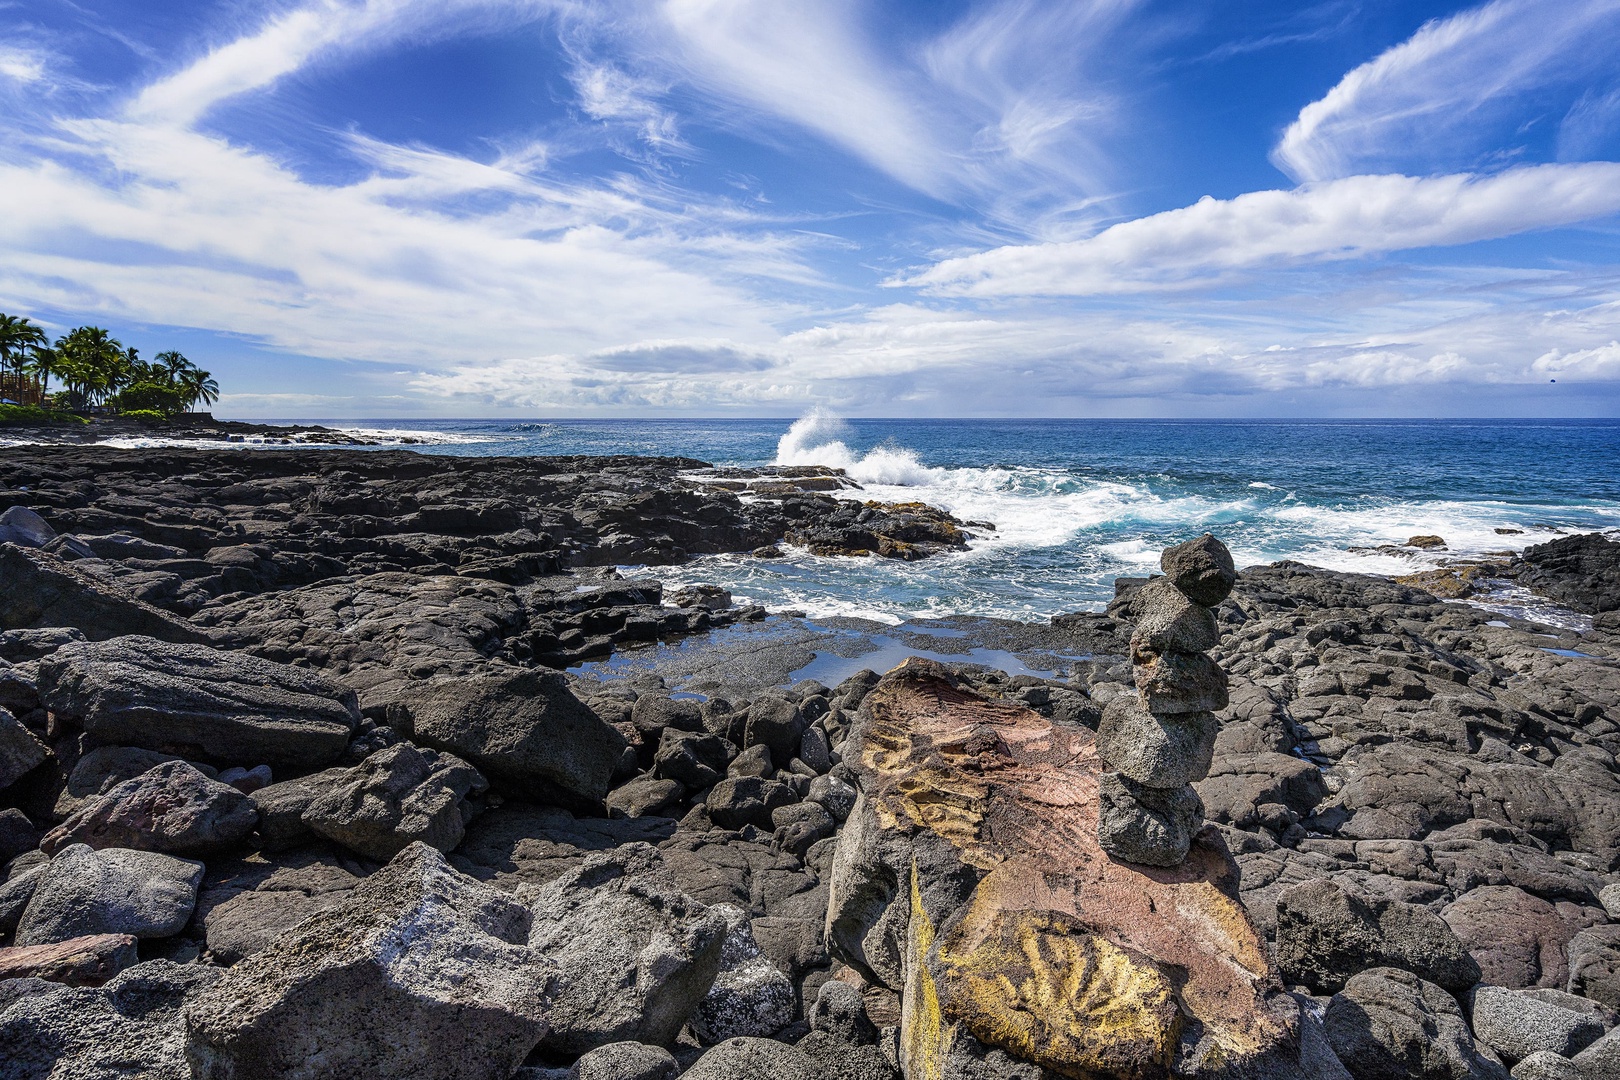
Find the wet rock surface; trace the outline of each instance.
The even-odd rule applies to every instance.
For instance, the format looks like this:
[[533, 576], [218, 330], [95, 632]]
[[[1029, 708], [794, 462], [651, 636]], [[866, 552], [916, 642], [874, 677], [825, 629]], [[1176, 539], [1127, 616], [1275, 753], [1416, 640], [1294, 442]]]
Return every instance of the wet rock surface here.
[[[1620, 765], [1620, 640], [1606, 621], [1613, 541], [1572, 537], [1523, 554], [1514, 580], [1594, 616], [1582, 634], [1439, 600], [1416, 585], [1285, 564], [1235, 570], [1204, 537], [1166, 552], [1163, 577], [1121, 580], [1113, 606], [1036, 625], [961, 616], [900, 625], [768, 615], [709, 587], [674, 591], [613, 569], [800, 542], [841, 554], [907, 558], [949, 550], [987, 529], [916, 507], [866, 505], [847, 477], [827, 469], [720, 470], [677, 459], [467, 459], [290, 450], [250, 454], [58, 448], [0, 451], [0, 826], [0, 1040], [27, 1075], [291, 1075], [603, 1077], [812, 1075], [851, 1080], [1090, 1077], [1580, 1076], [1620, 1076]], [[1188, 852], [1166, 867], [1112, 859], [1097, 840], [1104, 789], [1146, 847]]]

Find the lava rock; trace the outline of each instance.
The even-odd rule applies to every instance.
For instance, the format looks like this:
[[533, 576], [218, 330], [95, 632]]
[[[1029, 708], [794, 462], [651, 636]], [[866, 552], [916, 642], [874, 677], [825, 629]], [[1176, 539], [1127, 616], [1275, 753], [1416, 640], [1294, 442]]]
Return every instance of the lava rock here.
[[12, 506], [0, 514], [0, 544], [14, 544], [21, 547], [42, 548], [56, 538], [57, 533], [43, 517], [24, 506]]
[[839, 824], [846, 820], [854, 806], [858, 794], [854, 787], [838, 777], [828, 775], [816, 777], [810, 784], [806, 796], [807, 801], [819, 803]]
[[757, 698], [748, 708], [743, 735], [743, 748], [759, 745], [767, 745], [773, 762], [789, 762], [795, 757], [802, 737], [809, 723], [795, 702], [776, 694], [764, 694]]
[[[181, 1080], [190, 1075], [184, 1056], [184, 1030], [180, 1012], [184, 1002], [220, 978], [220, 970], [201, 965], [183, 965], [160, 959], [129, 966], [100, 988], [37, 985], [43, 992], [25, 993], [0, 1006], [0, 1046], [5, 1050], [0, 1070], [6, 1077], [99, 1080], [126, 1077]], [[34, 980], [13, 980], [9, 985], [27, 984]]]
[[1581, 1080], [1609, 1080], [1620, 1075], [1620, 1028], [1611, 1031], [1575, 1056], [1573, 1061], [1577, 1068]]
[[309, 804], [300, 817], [311, 831], [377, 861], [387, 861], [418, 840], [443, 852], [458, 846], [464, 835], [466, 822], [462, 805], [466, 797], [487, 791], [487, 783], [477, 771], [453, 755], [422, 751], [405, 742], [373, 754]]
[[663, 731], [658, 749], [654, 756], [652, 773], [655, 778], [676, 780], [695, 792], [711, 786], [725, 775], [728, 762], [736, 750], [725, 740], [713, 734], [691, 732], [667, 726]]
[[710, 819], [720, 828], [737, 829], [750, 824], [764, 830], [773, 829], [771, 815], [773, 810], [797, 802], [797, 795], [789, 785], [783, 782], [753, 777], [731, 777], [717, 783], [711, 790], [705, 802]]
[[1515, 1080], [1582, 1080], [1579, 1068], [1571, 1060], [1547, 1051], [1538, 1051], [1519, 1062], [1511, 1069], [1510, 1076]]
[[1216, 662], [1205, 654], [1157, 653], [1145, 649], [1133, 651], [1133, 676], [1142, 704], [1154, 714], [1180, 714], [1217, 711], [1226, 708], [1229, 703], [1226, 674]]
[[338, 767], [301, 777], [270, 784], [251, 793], [249, 797], [259, 815], [258, 826], [260, 845], [266, 852], [283, 850], [314, 839], [315, 834], [303, 820], [303, 815], [315, 801], [352, 778], [351, 769]]
[[1227, 547], [1209, 532], [1196, 538], [1166, 549], [1161, 556], [1160, 565], [1173, 585], [1196, 603], [1212, 608], [1221, 603], [1230, 593], [1236, 581], [1235, 564]]
[[1567, 950], [1569, 973], [1566, 986], [1568, 991], [1613, 1009], [1620, 1009], [1620, 923], [1588, 927], [1579, 931], [1570, 939]]
[[79, 720], [87, 733], [102, 742], [184, 754], [234, 764], [245, 761], [295, 769], [324, 766], [342, 753], [360, 719], [355, 693], [317, 673], [244, 654], [132, 636], [101, 642], [70, 643], [40, 662], [39, 691], [44, 704], [60, 717]]
[[612, 817], [635, 818], [663, 815], [677, 807], [686, 798], [686, 787], [674, 779], [659, 779], [649, 776], [640, 776], [609, 792], [606, 801], [606, 807]]
[[126, 934], [102, 934], [83, 936], [49, 944], [0, 948], [0, 980], [32, 977], [69, 986], [98, 986], [137, 961], [137, 938]]
[[673, 1080], [679, 1072], [679, 1065], [674, 1056], [664, 1048], [636, 1042], [618, 1042], [601, 1046], [581, 1056], [568, 1071], [569, 1080]]
[[203, 870], [202, 864], [154, 852], [112, 848], [99, 851], [78, 843], [58, 851], [35, 887], [13, 938], [17, 945], [49, 944], [89, 935], [126, 934], [141, 938], [164, 938], [179, 933], [191, 919]]
[[1098, 838], [1109, 855], [1128, 862], [1158, 866], [1174, 866], [1185, 859], [1193, 838], [1202, 824], [1202, 804], [1196, 792], [1187, 786], [1167, 791], [1143, 786], [1115, 772], [1101, 774], [1098, 781], [1099, 818]]
[[43, 762], [48, 754], [47, 747], [5, 708], [0, 708], [0, 791], [3, 791]]
[[1206, 777], [1211, 765], [1221, 721], [1211, 712], [1195, 712], [1156, 716], [1134, 698], [1123, 696], [1112, 699], [1104, 709], [1096, 740], [1097, 752], [1107, 766], [1142, 786], [1170, 791]]
[[1351, 977], [1329, 1003], [1323, 1019], [1323, 1029], [1335, 1053], [1357, 1080], [1507, 1080], [1507, 1071], [1489, 1050], [1476, 1044], [1457, 1002], [1444, 989], [1402, 969], [1374, 968]]
[[771, 1036], [794, 1021], [795, 995], [793, 984], [764, 954], [754, 939], [748, 915], [734, 905], [717, 905], [709, 910], [720, 913], [727, 923], [720, 968], [710, 989], [691, 1017], [691, 1029], [701, 1043], [711, 1045], [740, 1036]]
[[569, 990], [549, 1010], [550, 1029], [540, 1045], [550, 1054], [578, 1055], [607, 1044], [629, 1040], [657, 1045], [670, 1043], [707, 994], [721, 965], [727, 926], [724, 916], [683, 894], [670, 877], [656, 848], [633, 842], [611, 851], [589, 855], [574, 869], [541, 886], [520, 885], [518, 895], [535, 916], [528, 944], [555, 964]]
[[510, 673], [441, 680], [407, 694], [408, 704], [395, 724], [413, 742], [453, 753], [471, 762], [513, 795], [532, 801], [555, 801], [585, 809], [599, 808], [609, 789], [615, 767], [625, 747], [625, 738], [577, 699], [560, 674], [537, 670], [520, 670]]
[[1219, 631], [1214, 614], [1210, 608], [1193, 601], [1168, 579], [1161, 578], [1147, 582], [1132, 601], [1136, 624], [1131, 640], [1132, 651], [1166, 652], [1196, 654], [1213, 648], [1219, 641]]
[[753, 1037], [738, 1037], [719, 1044], [706, 1051], [682, 1074], [683, 1080], [799, 1080], [823, 1080], [819, 1067], [808, 1055], [792, 1046], [769, 1039]]
[[244, 960], [185, 1006], [186, 1057], [197, 1080], [311, 1080], [335, 1076], [364, 1076], [387, 1080], [501, 1080], [513, 1074], [546, 1031], [553, 999], [560, 989], [556, 966], [526, 942], [535, 916], [505, 893], [461, 875], [427, 844], [412, 843], [387, 866], [358, 884], [342, 905], [308, 918], [276, 943]]
[[81, 843], [94, 848], [128, 848], [201, 858], [234, 848], [253, 832], [259, 817], [249, 797], [231, 786], [213, 781], [184, 761], [169, 761], [105, 790], [104, 794], [86, 801], [71, 817], [44, 836], [40, 848], [51, 854], [70, 844]]
[[196, 628], [140, 600], [120, 586], [105, 583], [79, 568], [38, 550], [0, 543], [0, 628], [8, 630], [35, 628], [73, 628], [89, 639], [102, 640], [127, 635], [147, 635], [167, 641], [200, 643], [208, 638]]
[[1283, 977], [1318, 992], [1335, 993], [1356, 973], [1373, 968], [1401, 968], [1453, 991], [1464, 990], [1480, 981], [1480, 968], [1456, 934], [1430, 909], [1385, 898], [1364, 896], [1345, 889], [1331, 879], [1319, 879], [1286, 889], [1277, 900], [1276, 958]]
[[1479, 986], [1473, 994], [1471, 1021], [1475, 1037], [1494, 1048], [1509, 1065], [1540, 1051], [1550, 1051], [1564, 1057], [1572, 1057], [1606, 1033], [1603, 1021], [1589, 1011], [1579, 1011], [1521, 992], [1493, 986]]
[[809, 1022], [814, 1030], [828, 1033], [843, 1042], [854, 1045], [872, 1045], [878, 1041], [879, 1031], [869, 1018], [862, 993], [851, 984], [835, 979], [828, 979], [820, 988], [809, 1012]]

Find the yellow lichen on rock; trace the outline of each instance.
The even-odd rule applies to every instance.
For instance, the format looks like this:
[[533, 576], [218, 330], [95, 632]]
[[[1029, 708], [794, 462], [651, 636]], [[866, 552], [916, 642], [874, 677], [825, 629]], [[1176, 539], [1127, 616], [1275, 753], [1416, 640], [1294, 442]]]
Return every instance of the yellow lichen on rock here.
[[907, 980], [903, 996], [900, 1039], [903, 1072], [908, 1080], [941, 1080], [948, 1048], [948, 1031], [940, 1007], [935, 981], [926, 959], [934, 944], [935, 930], [922, 902], [915, 864], [910, 875], [910, 914], [907, 935]]
[[936, 964], [947, 995], [943, 1013], [986, 1044], [1003, 1047], [1019, 1057], [1078, 1080], [1099, 1075], [1148, 1078], [1167, 1076], [1182, 1023], [1172, 983], [1154, 962], [1115, 945], [1074, 918], [1056, 911], [993, 911], [982, 928], [970, 917], [940, 941]]

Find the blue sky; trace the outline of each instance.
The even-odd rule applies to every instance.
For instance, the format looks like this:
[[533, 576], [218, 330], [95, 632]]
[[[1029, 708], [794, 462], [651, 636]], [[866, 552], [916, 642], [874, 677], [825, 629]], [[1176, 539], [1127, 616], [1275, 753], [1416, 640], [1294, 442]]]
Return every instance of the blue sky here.
[[271, 3], [121, 0], [0, 0], [0, 310], [32, 316], [54, 332], [93, 322], [148, 352], [177, 346], [219, 377], [222, 416], [796, 415], [816, 405], [849, 415], [1209, 416], [1620, 415], [1620, 0], [1495, 0], [1489, 3], [1106, 0], [873, 3], [856, 0], [311, 0]]

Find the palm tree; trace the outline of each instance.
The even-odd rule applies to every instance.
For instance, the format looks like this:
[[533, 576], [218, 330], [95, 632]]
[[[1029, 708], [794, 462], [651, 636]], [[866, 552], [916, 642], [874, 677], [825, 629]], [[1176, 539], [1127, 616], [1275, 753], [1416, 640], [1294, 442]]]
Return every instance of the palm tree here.
[[8, 369], [15, 375], [17, 384], [15, 392], [22, 397], [22, 384], [30, 355], [47, 344], [48, 340], [43, 330], [27, 318], [0, 314], [0, 373]]
[[42, 398], [49, 392], [49, 376], [58, 373], [60, 358], [56, 349], [41, 345], [32, 349], [29, 369], [38, 381]]
[[219, 386], [208, 371], [190, 365], [177, 377], [176, 384], [189, 411], [194, 411], [198, 402], [211, 405], [219, 399]]
[[196, 368], [180, 351], [168, 350], [157, 354], [154, 360], [154, 367], [163, 369], [167, 376], [162, 380], [173, 386], [177, 386], [182, 373]]
[[59, 358], [55, 367], [57, 374], [81, 403], [98, 404], [126, 383], [130, 374], [129, 357], [119, 342], [112, 338], [107, 330], [99, 327], [86, 326], [74, 329], [59, 339], [54, 346]]

